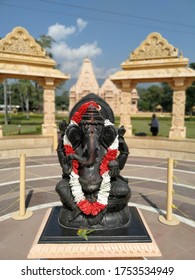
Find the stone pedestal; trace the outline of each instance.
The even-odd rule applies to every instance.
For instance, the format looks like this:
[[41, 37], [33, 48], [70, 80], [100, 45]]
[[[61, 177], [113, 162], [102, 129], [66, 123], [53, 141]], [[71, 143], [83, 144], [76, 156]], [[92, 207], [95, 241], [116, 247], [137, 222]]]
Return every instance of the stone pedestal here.
[[28, 255], [28, 259], [111, 259], [138, 259], [148, 257], [161, 256], [159, 249], [142, 215], [138, 209], [134, 207], [130, 207], [132, 218], [130, 224], [123, 228], [108, 230], [96, 230], [88, 236], [88, 241], [77, 235], [77, 230], [63, 227], [58, 223], [58, 216], [60, 207], [54, 207], [53, 209], [49, 209], [46, 214]]

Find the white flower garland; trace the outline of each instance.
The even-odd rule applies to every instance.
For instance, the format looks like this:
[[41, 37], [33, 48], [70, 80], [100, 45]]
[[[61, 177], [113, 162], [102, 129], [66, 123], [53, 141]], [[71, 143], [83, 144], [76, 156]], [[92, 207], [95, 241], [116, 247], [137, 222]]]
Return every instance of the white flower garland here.
[[[101, 204], [106, 206], [108, 203], [108, 198], [111, 186], [109, 171], [107, 171], [102, 174], [102, 181], [100, 186], [100, 190], [99, 190], [97, 202]], [[69, 181], [74, 199], [77, 204], [85, 200], [87, 200], [86, 199], [82, 190], [82, 187], [79, 181], [79, 176], [72, 169], [70, 176], [70, 181]], [[119, 141], [118, 140], [118, 134], [115, 139], [111, 145], [108, 150], [118, 150]], [[72, 145], [68, 138], [66, 134], [65, 134], [63, 139], [64, 145], [69, 145], [72, 149]], [[109, 125], [113, 125], [110, 121], [106, 119], [104, 122], [105, 126]], [[71, 126], [73, 124], [78, 125], [76, 122], [72, 121], [70, 123]]]

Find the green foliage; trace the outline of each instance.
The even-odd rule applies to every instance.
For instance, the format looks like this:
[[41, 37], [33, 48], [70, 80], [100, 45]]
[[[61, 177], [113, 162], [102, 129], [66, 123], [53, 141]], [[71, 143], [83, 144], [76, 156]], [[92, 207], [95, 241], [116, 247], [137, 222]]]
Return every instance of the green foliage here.
[[[8, 86], [9, 91], [11, 91], [11, 101], [9, 96], [8, 98], [8, 104], [15, 105], [19, 105], [22, 109], [22, 111], [29, 112], [29, 111], [33, 111], [35, 109], [41, 111], [43, 107], [43, 92], [42, 88], [37, 85], [34, 81], [22, 80], [10, 80]], [[4, 92], [3, 85], [0, 85], [0, 104], [4, 104]]]
[[195, 63], [190, 63], [189, 66], [191, 69], [195, 70]]
[[67, 110], [69, 106], [69, 92], [65, 90], [64, 90], [61, 95], [57, 96], [56, 95], [55, 101], [57, 111], [58, 110]]
[[164, 112], [172, 112], [173, 95], [173, 91], [171, 87], [166, 83], [162, 83], [163, 95], [161, 102], [161, 106], [162, 106]]
[[88, 235], [96, 230], [94, 229], [80, 229], [77, 231], [77, 235], [83, 238], [87, 241], [88, 239]]
[[165, 83], [160, 86], [156, 85], [153, 85], [147, 88], [137, 88], [138, 92], [140, 98], [138, 104], [139, 110], [144, 111], [148, 111], [152, 112], [156, 111], [156, 109], [157, 105], [161, 105], [163, 107], [163, 111], [166, 112], [171, 112], [172, 108], [172, 91], [170, 87], [166, 84]]
[[47, 35], [42, 35], [39, 37], [40, 38], [35, 41], [39, 44], [40, 44], [41, 47], [46, 50], [47, 55], [52, 58], [53, 56], [51, 52], [48, 50], [51, 49], [53, 41], [54, 43], [55, 41], [51, 36]]
[[193, 114], [193, 106], [195, 106], [195, 82], [193, 82], [193, 84], [189, 87], [188, 88], [186, 92], [186, 112], [190, 114]]
[[21, 125], [20, 128], [16, 125], [10, 124], [12, 125], [4, 125], [3, 128], [3, 135], [6, 136], [12, 136], [21, 134], [22, 135], [34, 135], [41, 134], [41, 125]]
[[[43, 114], [31, 113], [30, 112], [29, 119], [26, 118], [25, 114], [21, 112], [16, 114], [9, 115], [10, 119], [9, 120], [9, 125], [5, 126], [4, 123], [4, 115], [0, 113], [0, 125], [3, 125], [3, 135], [7, 136], [8, 135], [18, 135], [18, 125], [21, 125], [21, 134], [41, 134], [41, 126], [43, 122]], [[133, 129], [133, 133], [145, 132], [149, 136], [151, 135], [150, 128], [148, 124], [150, 123], [151, 119], [150, 117], [132, 117], [131, 120]], [[158, 117], [160, 128], [158, 136], [168, 137], [171, 124], [171, 117]], [[186, 134], [186, 138], [195, 138], [195, 116], [185, 118]], [[64, 118], [68, 124], [69, 119], [68, 116], [58, 115], [56, 113], [56, 122], [57, 126]], [[120, 124], [119, 117], [115, 117], [115, 125], [117, 128]]]
[[[166, 83], [162, 83], [161, 86], [153, 85], [147, 88], [137, 88], [138, 92], [140, 98], [138, 104], [139, 110], [144, 111], [156, 112], [156, 107], [159, 103], [162, 107], [164, 112], [172, 112], [173, 94], [173, 89]], [[190, 114], [190, 116], [193, 112], [192, 108], [195, 106], [195, 82], [193, 82], [191, 86], [187, 88], [186, 93], [186, 105], [185, 110], [186, 114]], [[190, 66], [193, 69], [195, 69], [195, 63], [191, 63]]]

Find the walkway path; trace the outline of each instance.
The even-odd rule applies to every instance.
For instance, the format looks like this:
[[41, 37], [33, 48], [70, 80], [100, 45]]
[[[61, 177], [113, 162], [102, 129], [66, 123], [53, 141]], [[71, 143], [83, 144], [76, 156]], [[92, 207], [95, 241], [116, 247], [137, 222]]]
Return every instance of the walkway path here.
[[[173, 212], [181, 222], [178, 226], [168, 226], [163, 224], [158, 221], [159, 214], [166, 210], [166, 181], [167, 163], [165, 159], [155, 158], [132, 157], [130, 156], [122, 173], [125, 177], [129, 178], [129, 185], [132, 191], [132, 196], [130, 200], [130, 204], [140, 208], [159, 247], [162, 253], [162, 257], [157, 259], [195, 259], [195, 161], [178, 161], [174, 170], [175, 179], [174, 188], [174, 198], [173, 202], [174, 206]], [[9, 159], [1, 160], [0, 169], [0, 234], [1, 238], [0, 243], [0, 259], [25, 259], [27, 255], [38, 229], [47, 209], [52, 206], [60, 204], [58, 196], [55, 191], [55, 186], [61, 177], [61, 170], [56, 155], [45, 157], [35, 157], [26, 159], [26, 203], [33, 211], [33, 215], [30, 219], [18, 222], [11, 218], [13, 212], [17, 211], [19, 206], [19, 159]]]

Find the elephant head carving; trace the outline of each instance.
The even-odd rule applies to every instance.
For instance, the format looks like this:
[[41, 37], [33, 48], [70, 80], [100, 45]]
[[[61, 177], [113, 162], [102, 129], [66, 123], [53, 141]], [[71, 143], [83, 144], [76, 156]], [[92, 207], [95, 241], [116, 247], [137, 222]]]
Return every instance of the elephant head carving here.
[[[129, 198], [131, 194], [127, 183], [120, 174], [120, 170], [123, 168], [128, 156], [128, 150], [123, 137], [124, 129], [116, 129], [113, 122], [114, 120], [112, 111], [107, 103], [99, 97], [97, 97], [93, 94], [89, 94], [87, 97], [78, 102], [70, 113], [70, 123], [67, 125], [58, 147], [58, 155], [63, 171], [63, 180], [57, 184], [56, 189], [64, 206], [62, 210], [63, 216], [59, 219], [63, 225], [77, 226], [77, 215], [88, 227], [91, 223], [96, 227], [107, 226], [111, 227], [120, 226], [129, 221], [129, 216], [127, 204]], [[108, 212], [117, 212], [111, 218]], [[118, 219], [118, 212], [122, 216]], [[122, 218], [125, 213], [126, 219]], [[107, 213], [104, 218], [103, 213]], [[111, 221], [107, 221], [108, 216]]]

